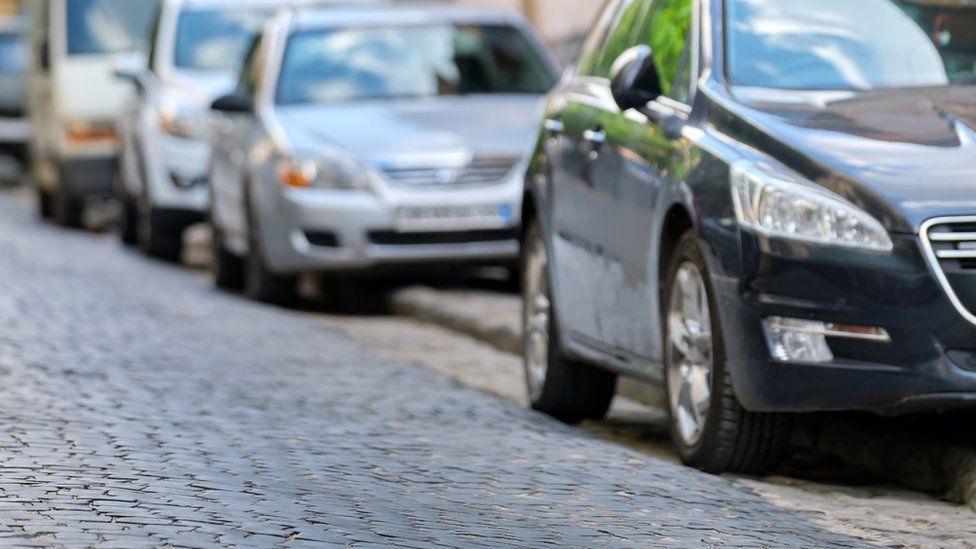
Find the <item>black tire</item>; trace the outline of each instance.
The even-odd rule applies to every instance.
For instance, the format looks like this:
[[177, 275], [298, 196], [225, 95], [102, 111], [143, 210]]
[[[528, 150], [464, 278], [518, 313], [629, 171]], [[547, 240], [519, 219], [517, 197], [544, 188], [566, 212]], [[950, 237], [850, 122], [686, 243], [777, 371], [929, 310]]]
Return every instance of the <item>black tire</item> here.
[[223, 290], [240, 291], [244, 288], [245, 280], [245, 268], [244, 261], [226, 248], [222, 232], [213, 220], [211, 214], [210, 223], [213, 246], [213, 274], [215, 286]]
[[53, 197], [52, 211], [55, 222], [62, 227], [71, 228], [81, 228], [83, 224], [84, 205], [81, 197], [75, 196], [65, 187], [63, 182], [61, 182]]
[[[534, 396], [529, 363], [532, 352], [530, 348], [529, 316], [527, 309], [523, 311], [525, 340], [524, 357], [530, 404], [533, 408], [566, 423], [573, 424], [589, 419], [601, 419], [607, 414], [616, 391], [617, 374], [583, 362], [571, 359], [564, 354], [560, 347], [554, 308], [550, 307], [548, 318], [548, 351], [546, 355], [547, 366], [541, 392]], [[533, 262], [534, 246], [541, 246], [544, 254], [545, 246], [539, 225], [533, 219], [527, 226], [522, 248], [522, 285], [523, 307], [527, 308], [533, 292], [533, 279], [530, 269], [540, 269]], [[546, 283], [544, 292], [552, 303], [551, 284]], [[548, 273], [544, 265], [539, 275], [548, 280]]]
[[138, 210], [138, 243], [141, 250], [148, 256], [165, 261], [175, 263], [180, 261], [182, 252], [182, 227], [177, 224], [163, 211], [153, 208], [142, 201]]
[[117, 223], [117, 232], [122, 243], [128, 246], [136, 246], [139, 242], [139, 236], [138, 221], [139, 217], [137, 201], [128, 193], [123, 191], [119, 195], [119, 205], [121, 209]]
[[53, 199], [50, 193], [38, 186], [36, 190], [38, 214], [40, 218], [47, 220], [53, 218], [54, 214], [54, 208]]
[[[700, 439], [695, 445], [687, 445], [682, 441], [673, 411], [669, 422], [673, 441], [680, 456], [685, 464], [710, 473], [732, 472], [757, 475], [767, 474], [780, 463], [788, 451], [792, 427], [792, 417], [786, 414], [749, 412], [742, 407], [735, 394], [725, 351], [720, 320], [711, 288], [706, 282], [705, 287], [711, 313], [712, 337], [712, 366], [710, 404]], [[689, 231], [679, 240], [667, 273], [666, 284], [663, 290], [664, 302], [662, 319], [666, 319], [671, 303], [672, 290], [680, 266], [686, 262], [692, 262], [708, 280], [708, 270], [700, 244], [693, 231]], [[668, 322], [664, 320], [664, 340], [668, 346]], [[665, 386], [670, 393], [670, 384], [666, 379]], [[666, 377], [670, 369], [665, 365]]]
[[253, 216], [249, 215], [248, 226], [248, 240], [249, 246], [248, 253], [244, 260], [244, 293], [248, 298], [265, 303], [288, 307], [294, 306], [297, 302], [297, 295], [296, 288], [297, 282], [296, 277], [276, 274], [268, 267], [258, 235], [258, 228]]

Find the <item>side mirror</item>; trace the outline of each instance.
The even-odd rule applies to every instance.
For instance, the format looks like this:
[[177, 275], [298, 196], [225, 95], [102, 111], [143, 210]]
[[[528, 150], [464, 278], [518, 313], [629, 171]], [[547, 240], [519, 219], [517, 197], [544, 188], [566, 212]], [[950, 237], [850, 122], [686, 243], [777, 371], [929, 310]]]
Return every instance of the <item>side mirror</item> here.
[[621, 110], [639, 109], [660, 97], [663, 93], [659, 74], [655, 65], [652, 49], [644, 44], [629, 49], [620, 55], [611, 68], [611, 90], [615, 101]]
[[113, 73], [116, 78], [128, 81], [134, 85], [139, 93], [145, 92], [146, 88], [146, 78], [149, 73], [144, 59], [140, 56], [133, 55], [129, 56], [120, 56], [115, 59]]
[[235, 92], [216, 99], [211, 106], [211, 110], [228, 113], [252, 113], [254, 109], [254, 105], [252, 99], [240, 92]]

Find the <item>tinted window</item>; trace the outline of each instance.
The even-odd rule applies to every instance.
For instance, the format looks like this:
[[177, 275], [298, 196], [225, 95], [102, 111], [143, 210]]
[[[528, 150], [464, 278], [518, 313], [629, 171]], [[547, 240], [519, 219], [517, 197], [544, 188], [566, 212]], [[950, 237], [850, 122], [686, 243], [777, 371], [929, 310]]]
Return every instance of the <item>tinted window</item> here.
[[178, 23], [175, 53], [175, 65], [180, 68], [198, 70], [220, 71], [237, 70], [240, 66], [241, 62], [269, 14], [263, 10], [242, 10], [238, 8], [232, 10], [188, 11], [181, 14]]
[[71, 0], [66, 2], [67, 16], [67, 49], [69, 55], [102, 54], [137, 50], [145, 47], [157, 6], [158, 0]]
[[692, 5], [690, 0], [654, 0], [651, 12], [640, 32], [640, 41], [652, 48], [655, 64], [661, 79], [662, 87], [665, 95], [674, 99], [683, 100], [687, 99], [691, 78], [691, 45]]
[[582, 47], [576, 64], [578, 73], [587, 76], [593, 75], [598, 62], [600, 53], [612, 26], [617, 22], [620, 11], [624, 5], [621, 0], [609, 0], [606, 5], [593, 29], [587, 37]]
[[519, 29], [507, 26], [460, 26], [430, 25], [348, 28], [300, 33], [290, 37], [278, 85], [277, 101], [282, 104], [323, 103], [364, 99], [479, 94], [527, 93], [538, 94], [547, 92], [554, 83], [554, 77], [541, 54]]
[[0, 35], [0, 74], [18, 74], [23, 73], [26, 69], [29, 53], [29, 47], [25, 38], [17, 35]]
[[651, 2], [647, 0], [625, 0], [613, 27], [607, 36], [593, 63], [589, 74], [605, 78], [609, 76], [612, 65], [623, 52], [639, 43], [638, 34], [647, 14]]
[[736, 85], [791, 89], [830, 90], [864, 89], [976, 83], [976, 7], [968, 0], [791, 0], [787, 2], [772, 2], [764, 0], [728, 0], [727, 65], [732, 83]]

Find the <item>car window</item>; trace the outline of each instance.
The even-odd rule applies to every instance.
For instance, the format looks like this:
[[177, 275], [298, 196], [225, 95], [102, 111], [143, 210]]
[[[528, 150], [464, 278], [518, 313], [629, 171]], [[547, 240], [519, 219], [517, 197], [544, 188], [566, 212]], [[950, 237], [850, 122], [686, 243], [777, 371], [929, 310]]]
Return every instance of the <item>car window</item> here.
[[279, 104], [326, 103], [369, 99], [481, 94], [544, 94], [554, 85], [555, 76], [542, 54], [521, 29], [507, 25], [421, 24], [415, 25], [349, 27], [300, 32], [289, 38], [278, 83], [277, 100]]
[[19, 35], [6, 34], [0, 36], [0, 74], [21, 74], [25, 72], [28, 59], [29, 59], [29, 47], [26, 37]]
[[613, 64], [626, 50], [637, 44], [638, 34], [642, 23], [646, 18], [651, 2], [647, 0], [624, 0], [621, 4], [611, 27], [587, 70], [586, 75], [604, 78], [608, 78]]
[[236, 7], [232, 9], [214, 10], [198, 10], [184, 11], [178, 18], [174, 63], [177, 68], [207, 71], [238, 71], [243, 58], [255, 37], [270, 14], [267, 10], [243, 9]]
[[66, 2], [67, 28], [67, 55], [109, 54], [113, 53], [139, 50], [146, 47], [152, 23], [158, 4], [158, 0], [73, 0]]
[[652, 8], [639, 33], [639, 42], [652, 48], [655, 65], [660, 77], [663, 92], [665, 96], [682, 102], [687, 102], [691, 82], [692, 24], [692, 0], [654, 0]]
[[595, 25], [584, 41], [582, 46], [577, 56], [576, 67], [577, 75], [592, 76], [601, 49], [611, 28], [616, 21], [623, 5], [623, 0], [608, 0]]
[[258, 35], [252, 41], [241, 68], [238, 81], [238, 91], [242, 92], [251, 97], [255, 97], [259, 86], [263, 64], [261, 61], [262, 43], [263, 43], [262, 35]]
[[732, 85], [784, 89], [821, 90], [843, 90], [976, 84], [976, 6], [969, 0], [791, 0], [787, 2], [771, 2], [756, 0], [727, 0], [726, 63]]

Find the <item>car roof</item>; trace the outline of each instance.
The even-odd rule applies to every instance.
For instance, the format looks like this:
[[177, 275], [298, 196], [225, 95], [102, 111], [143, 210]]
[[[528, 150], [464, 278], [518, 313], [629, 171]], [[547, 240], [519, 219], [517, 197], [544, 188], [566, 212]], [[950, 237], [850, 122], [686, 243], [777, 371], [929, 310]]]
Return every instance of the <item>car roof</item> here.
[[507, 24], [520, 25], [524, 23], [522, 16], [513, 10], [505, 8], [466, 6], [444, 3], [434, 3], [414, 2], [399, 4], [384, 2], [360, 2], [359, 4], [341, 3], [331, 6], [304, 7], [296, 9], [292, 25], [295, 30], [308, 30], [320, 27], [330, 27], [344, 25], [416, 24], [433, 23], [488, 24]]

